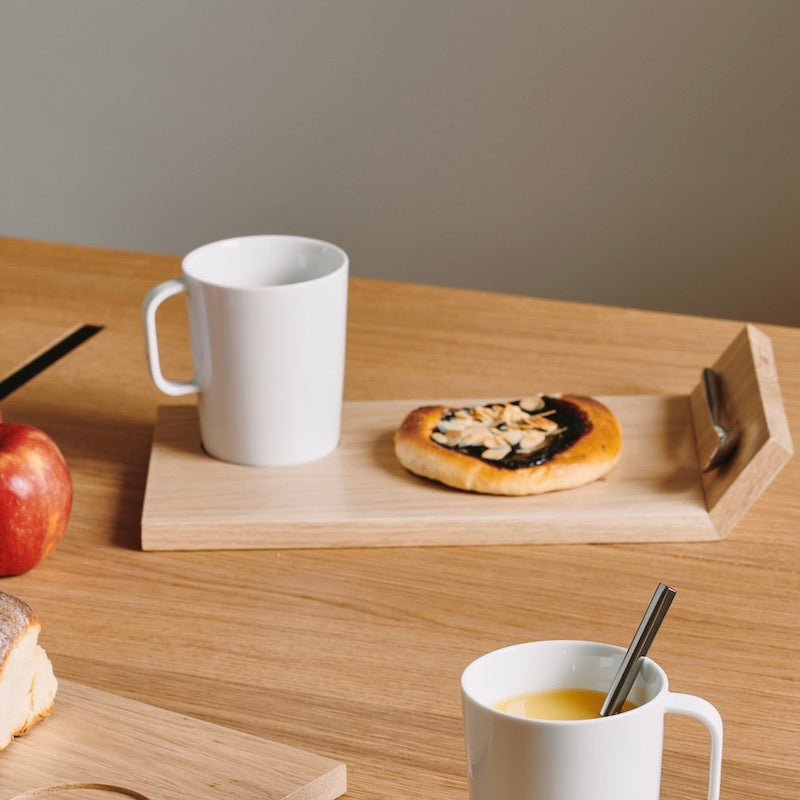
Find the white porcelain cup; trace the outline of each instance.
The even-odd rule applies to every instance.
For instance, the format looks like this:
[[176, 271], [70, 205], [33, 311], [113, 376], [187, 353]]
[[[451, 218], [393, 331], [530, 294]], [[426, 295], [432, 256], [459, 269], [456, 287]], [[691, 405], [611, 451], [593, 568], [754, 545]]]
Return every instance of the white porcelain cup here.
[[722, 721], [713, 705], [696, 696], [670, 692], [666, 673], [654, 662], [646, 657], [629, 697], [638, 707], [612, 716], [580, 720], [542, 720], [519, 717], [495, 709], [494, 704], [523, 693], [558, 688], [584, 688], [606, 693], [625, 652], [623, 648], [601, 643], [574, 641], [536, 641], [512, 646], [483, 655], [467, 667], [462, 676], [461, 691], [471, 800], [659, 800], [665, 713], [688, 715], [702, 722], [711, 731], [708, 800], [719, 798], [722, 748]]
[[[339, 444], [345, 357], [348, 257], [338, 246], [319, 240], [295, 236], [261, 235], [220, 240], [197, 248], [182, 259], [182, 276], [154, 286], [143, 302], [143, 316], [148, 363], [153, 382], [164, 393], [177, 396], [197, 392], [200, 433], [204, 449], [210, 455], [226, 461], [255, 466], [288, 466], [312, 461], [332, 453]], [[172, 381], [161, 374], [155, 313], [164, 299], [186, 291], [194, 374], [192, 381]]]

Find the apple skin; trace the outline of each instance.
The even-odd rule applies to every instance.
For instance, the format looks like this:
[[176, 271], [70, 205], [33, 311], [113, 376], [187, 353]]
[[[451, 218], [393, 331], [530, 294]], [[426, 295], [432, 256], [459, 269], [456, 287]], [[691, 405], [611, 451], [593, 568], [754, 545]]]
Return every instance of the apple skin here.
[[28, 571], [53, 551], [64, 536], [72, 507], [73, 491], [69, 469], [60, 450], [50, 437], [42, 431], [30, 425], [0, 422], [0, 576], [16, 575]]

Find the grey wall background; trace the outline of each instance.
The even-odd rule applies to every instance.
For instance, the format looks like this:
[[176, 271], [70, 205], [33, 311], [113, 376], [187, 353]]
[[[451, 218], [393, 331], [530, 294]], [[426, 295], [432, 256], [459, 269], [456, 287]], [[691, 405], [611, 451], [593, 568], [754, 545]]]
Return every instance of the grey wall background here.
[[286, 232], [329, 238], [350, 251], [353, 274], [800, 325], [800, 2], [796, 0], [484, 0], [0, 0], [0, 234], [178, 254], [206, 241], [241, 233]]

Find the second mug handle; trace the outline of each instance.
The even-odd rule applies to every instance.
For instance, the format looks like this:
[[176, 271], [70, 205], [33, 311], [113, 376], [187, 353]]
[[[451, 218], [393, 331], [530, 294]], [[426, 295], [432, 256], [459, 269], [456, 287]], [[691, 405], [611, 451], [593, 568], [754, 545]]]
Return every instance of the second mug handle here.
[[187, 290], [186, 283], [183, 277], [166, 281], [156, 286], [148, 292], [143, 302], [143, 319], [147, 358], [149, 368], [152, 379], [157, 388], [166, 394], [173, 396], [181, 396], [199, 391], [198, 383], [194, 380], [190, 381], [175, 381], [168, 379], [163, 375], [160, 364], [156, 323], [156, 312], [160, 304], [168, 298]]
[[665, 709], [666, 713], [675, 713], [691, 717], [700, 721], [707, 727], [711, 735], [709, 776], [708, 781], [708, 800], [718, 800], [720, 792], [721, 776], [723, 729], [722, 722], [719, 712], [708, 701], [693, 695], [669, 692], [666, 699]]

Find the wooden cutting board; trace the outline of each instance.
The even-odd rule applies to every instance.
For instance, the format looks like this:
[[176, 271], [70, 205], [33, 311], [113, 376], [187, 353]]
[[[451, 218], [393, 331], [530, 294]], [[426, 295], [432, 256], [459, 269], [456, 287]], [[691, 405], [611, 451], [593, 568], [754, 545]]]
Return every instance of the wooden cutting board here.
[[337, 452], [314, 463], [288, 468], [254, 468], [224, 463], [204, 455], [200, 447], [196, 409], [192, 406], [166, 406], [159, 409], [142, 518], [142, 546], [144, 550], [431, 545], [545, 542], [717, 538], [706, 511], [694, 447], [687, 397], [602, 397], [619, 418], [624, 432], [624, 454], [607, 478], [576, 490], [524, 497], [494, 497], [455, 490], [408, 473], [394, 457], [392, 433], [408, 411], [424, 401], [346, 402], [341, 442]]
[[575, 490], [525, 497], [486, 496], [453, 489], [408, 473], [393, 455], [393, 432], [412, 408], [433, 403], [460, 406], [499, 398], [345, 402], [340, 446], [333, 454], [313, 463], [287, 468], [254, 468], [225, 463], [203, 454], [195, 406], [165, 405], [158, 411], [142, 515], [142, 548], [148, 550], [346, 547], [712, 540], [723, 537], [759, 497], [790, 457], [792, 448], [768, 339], [748, 325], [715, 366], [722, 372], [743, 427], [742, 443], [733, 460], [712, 474], [701, 475], [696, 438], [710, 427], [695, 390], [691, 395], [638, 395], [598, 397], [618, 416], [623, 432], [623, 453], [618, 463], [605, 478]]
[[126, 796], [140, 800], [229, 800], [284, 800], [301, 796], [306, 800], [333, 800], [346, 792], [346, 765], [274, 742], [104, 692], [61, 679], [54, 709], [50, 717], [0, 752], [0, 796], [5, 800], [30, 800], [41, 797], [50, 800], [123, 800]]

